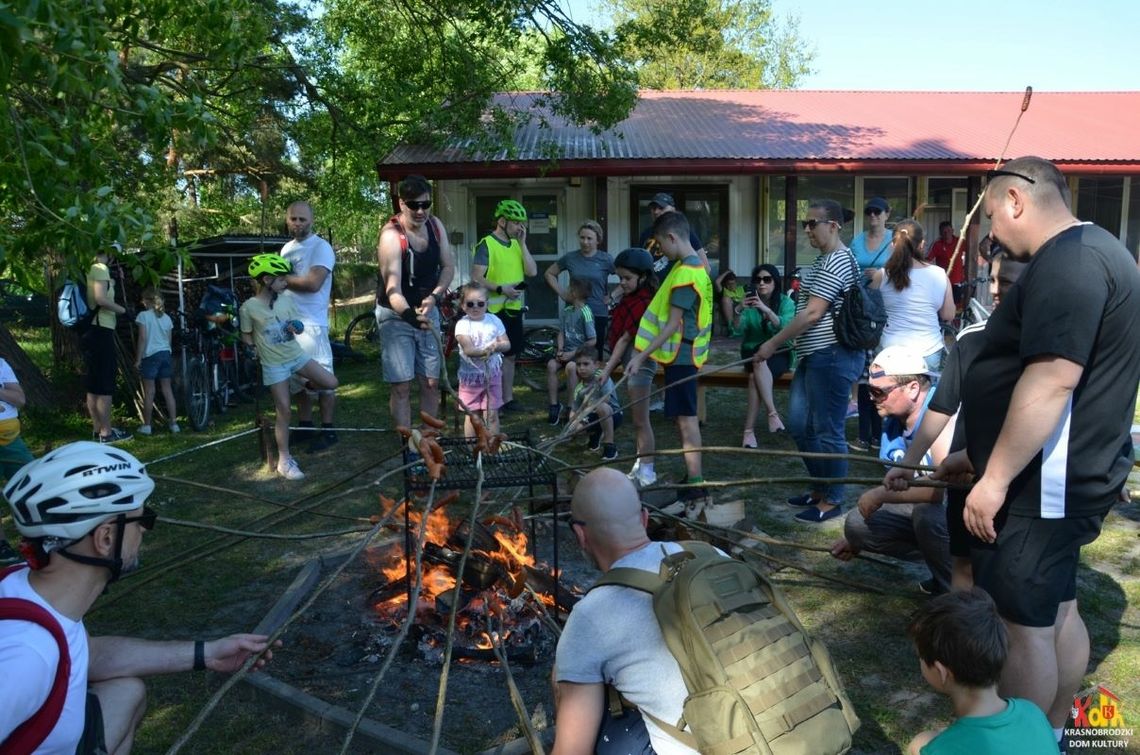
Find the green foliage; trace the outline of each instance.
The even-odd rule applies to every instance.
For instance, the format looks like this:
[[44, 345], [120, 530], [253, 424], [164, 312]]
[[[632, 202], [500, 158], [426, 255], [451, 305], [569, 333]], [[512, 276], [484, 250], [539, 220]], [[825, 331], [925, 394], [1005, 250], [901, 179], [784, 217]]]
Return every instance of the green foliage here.
[[635, 62], [640, 85], [652, 89], [728, 88], [733, 89], [792, 88], [811, 71], [810, 64], [814, 54], [799, 35], [798, 19], [779, 20], [773, 14], [770, 0], [676, 0], [665, 4], [650, 0], [609, 0], [621, 51], [625, 58]]

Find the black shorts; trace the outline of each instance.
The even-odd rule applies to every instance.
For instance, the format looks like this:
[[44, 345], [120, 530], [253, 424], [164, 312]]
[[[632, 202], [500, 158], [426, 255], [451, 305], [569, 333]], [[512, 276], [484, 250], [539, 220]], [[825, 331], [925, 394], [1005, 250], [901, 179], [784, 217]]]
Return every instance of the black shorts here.
[[504, 356], [511, 357], [521, 353], [525, 346], [524, 317], [522, 311], [504, 309], [496, 314], [503, 323], [510, 343], [510, 349], [504, 352]]
[[99, 396], [110, 396], [114, 394], [116, 378], [117, 362], [114, 330], [100, 326], [92, 326], [82, 337], [81, 346], [87, 370], [85, 381], [86, 393]]
[[[697, 396], [697, 379], [685, 380], [696, 375], [698, 368], [692, 365], [666, 365], [664, 371], [665, 390], [664, 395], [664, 414], [666, 418], [687, 417], [698, 417]], [[684, 379], [685, 383], [676, 384]]]
[[1076, 598], [1076, 576], [1080, 548], [1094, 541], [1100, 532], [1105, 515], [1059, 519], [1045, 519], [1009, 514], [999, 528], [997, 542], [989, 544], [976, 541], [969, 547], [975, 584], [989, 592], [1004, 619], [1027, 627], [1049, 627], [1054, 625], [1059, 605]]
[[965, 502], [968, 491], [964, 489], [950, 488], [946, 492], [947, 510], [947, 523], [949, 539], [949, 551], [952, 556], [967, 558], [971, 555], [972, 543], [981, 543], [970, 534], [965, 525], [963, 517]]
[[[623, 414], [620, 410], [612, 414], [613, 423], [613, 427], [615, 431], [621, 427], [624, 418]], [[592, 412], [586, 417], [588, 425], [594, 425], [600, 421], [600, 418], [597, 412]]]
[[100, 701], [97, 695], [88, 689], [86, 700], [84, 728], [81, 739], [76, 750], [77, 755], [107, 755], [104, 725]]
[[[774, 379], [777, 379], [788, 371], [790, 364], [790, 351], [784, 351], [773, 354], [766, 362], [766, 363]], [[748, 349], [741, 347], [740, 354], [742, 359], [752, 357], [760, 347], [759, 343], [756, 347]], [[750, 361], [742, 365], [745, 373], [750, 374], [753, 372], [754, 363]]]

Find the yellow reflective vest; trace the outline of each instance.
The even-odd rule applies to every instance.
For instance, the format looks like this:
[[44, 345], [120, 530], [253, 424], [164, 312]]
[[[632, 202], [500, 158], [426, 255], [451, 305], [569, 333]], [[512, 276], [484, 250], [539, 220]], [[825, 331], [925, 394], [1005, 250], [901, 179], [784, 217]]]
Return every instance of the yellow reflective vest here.
[[515, 299], [508, 299], [505, 295], [496, 293], [495, 287], [501, 285], [513, 285], [523, 281], [525, 277], [522, 248], [517, 239], [511, 239], [509, 246], [493, 234], [489, 234], [480, 241], [486, 244], [488, 252], [488, 263], [485, 279], [491, 283], [491, 289], [488, 293], [488, 312], [497, 313], [504, 309], [519, 311], [524, 307], [525, 294]]
[[692, 363], [699, 368], [707, 361], [711, 338], [713, 289], [712, 282], [705, 267], [698, 261], [696, 265], [680, 263], [674, 264], [640, 321], [634, 347], [639, 351], [644, 351], [657, 336], [668, 322], [673, 289], [690, 286], [697, 292], [697, 336], [689, 343], [683, 339], [683, 324], [656, 350], [648, 356], [661, 364], [673, 364], [683, 347], [692, 346]]

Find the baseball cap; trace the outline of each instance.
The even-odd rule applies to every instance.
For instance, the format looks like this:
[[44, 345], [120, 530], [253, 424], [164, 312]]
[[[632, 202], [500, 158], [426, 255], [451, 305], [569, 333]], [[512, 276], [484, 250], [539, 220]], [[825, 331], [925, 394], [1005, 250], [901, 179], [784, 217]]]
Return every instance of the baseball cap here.
[[874, 197], [865, 204], [864, 212], [871, 209], [877, 209], [885, 213], [889, 211], [889, 206], [885, 199], [881, 197]]
[[885, 348], [873, 358], [870, 373], [871, 378], [916, 375], [927, 375], [931, 374], [922, 355], [905, 346], [896, 345]]
[[675, 207], [675, 203], [671, 194], [664, 192], [658, 192], [648, 203], [650, 207], [656, 205], [662, 208], [669, 206]]

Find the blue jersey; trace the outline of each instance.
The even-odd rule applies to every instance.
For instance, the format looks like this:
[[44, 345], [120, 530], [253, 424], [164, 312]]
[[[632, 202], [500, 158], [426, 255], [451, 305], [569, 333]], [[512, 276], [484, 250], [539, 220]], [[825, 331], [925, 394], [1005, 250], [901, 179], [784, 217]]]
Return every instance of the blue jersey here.
[[[914, 435], [921, 423], [931, 399], [935, 392], [935, 386], [931, 386], [921, 409], [913, 430], [907, 432], [904, 423], [895, 417], [891, 416], [884, 418], [880, 452], [880, 458], [885, 461], [896, 462], [902, 461], [912, 441]], [[933, 458], [929, 449], [924, 455], [920, 463], [927, 466], [934, 466]]]

